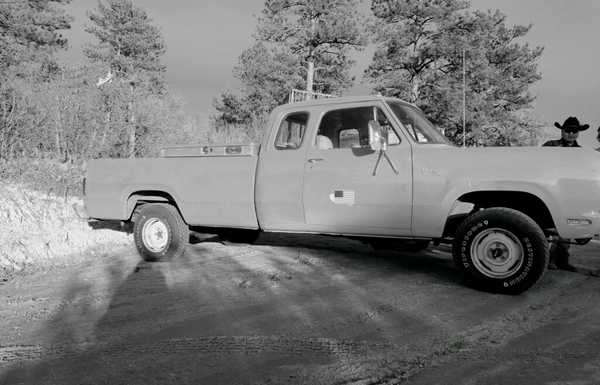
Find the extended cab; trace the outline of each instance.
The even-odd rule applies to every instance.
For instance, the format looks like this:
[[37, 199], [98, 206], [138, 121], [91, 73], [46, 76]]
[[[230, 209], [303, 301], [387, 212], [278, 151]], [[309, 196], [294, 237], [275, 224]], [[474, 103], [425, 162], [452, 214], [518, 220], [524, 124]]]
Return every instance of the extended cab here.
[[594, 151], [581, 148], [461, 148], [451, 145], [415, 106], [397, 99], [368, 96], [322, 99], [280, 106], [273, 111], [261, 145], [185, 146], [165, 148], [161, 157], [128, 160], [106, 159], [90, 161], [87, 172], [85, 202], [88, 215], [94, 221], [119, 221], [126, 226], [131, 225], [138, 251], [146, 260], [160, 260], [180, 255], [188, 243], [190, 230], [243, 236], [250, 240], [260, 231], [329, 234], [362, 238], [379, 245], [390, 239], [410, 240], [413, 244], [424, 246], [431, 240], [453, 242], [453, 254], [456, 265], [481, 287], [499, 292], [520, 293], [542, 278], [548, 263], [548, 240], [555, 237], [585, 241], [600, 232], [600, 155]]

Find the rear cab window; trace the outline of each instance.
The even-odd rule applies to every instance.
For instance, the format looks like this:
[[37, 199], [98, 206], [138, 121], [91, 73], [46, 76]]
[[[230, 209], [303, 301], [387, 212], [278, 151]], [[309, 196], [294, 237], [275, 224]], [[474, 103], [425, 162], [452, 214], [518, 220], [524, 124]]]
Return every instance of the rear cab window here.
[[310, 113], [306, 112], [295, 112], [287, 115], [283, 118], [279, 126], [274, 145], [277, 150], [293, 150], [301, 147], [305, 135]]

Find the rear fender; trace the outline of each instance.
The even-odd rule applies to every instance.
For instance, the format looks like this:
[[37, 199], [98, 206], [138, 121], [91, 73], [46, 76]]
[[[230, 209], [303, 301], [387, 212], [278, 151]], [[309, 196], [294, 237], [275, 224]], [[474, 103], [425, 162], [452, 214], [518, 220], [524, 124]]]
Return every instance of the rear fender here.
[[125, 212], [127, 220], [131, 219], [134, 210], [138, 204], [138, 203], [142, 202], [146, 203], [151, 202], [170, 202], [169, 199], [163, 196], [155, 195], [133, 194], [128, 199], [126, 205]]

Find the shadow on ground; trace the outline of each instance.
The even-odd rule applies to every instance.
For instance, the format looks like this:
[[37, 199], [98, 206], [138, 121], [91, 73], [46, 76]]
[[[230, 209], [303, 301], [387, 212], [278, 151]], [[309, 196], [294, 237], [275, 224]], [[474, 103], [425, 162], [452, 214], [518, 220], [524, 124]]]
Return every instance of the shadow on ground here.
[[[511, 312], [520, 314], [533, 303], [544, 304], [558, 292], [550, 283], [537, 292], [517, 297], [498, 296], [475, 291], [465, 287], [448, 253], [435, 249], [423, 253], [373, 252], [369, 246], [356, 241], [317, 236], [261, 235], [256, 245], [224, 244], [217, 238], [206, 238], [190, 248], [180, 259], [166, 263], [135, 262], [129, 265], [117, 259], [103, 271], [97, 271], [97, 279], [70, 278], [61, 308], [39, 333], [40, 345], [23, 347], [23, 354], [8, 365], [0, 378], [0, 384], [127, 384], [190, 383], [231, 384], [298, 383], [325, 384], [407, 377], [422, 366], [426, 357], [441, 356], [460, 349], [465, 343], [462, 336], [469, 330], [480, 330], [484, 322], [502, 320]], [[98, 281], [103, 281], [111, 296], [107, 303], [97, 300]]]

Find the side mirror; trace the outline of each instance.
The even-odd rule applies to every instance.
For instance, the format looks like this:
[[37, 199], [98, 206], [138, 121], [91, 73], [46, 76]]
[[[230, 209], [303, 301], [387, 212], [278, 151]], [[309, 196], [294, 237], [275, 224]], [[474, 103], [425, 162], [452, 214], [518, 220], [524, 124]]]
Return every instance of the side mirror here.
[[369, 138], [369, 144], [371, 149], [375, 151], [382, 151], [380, 150], [386, 151], [387, 147], [388, 134], [386, 129], [382, 128], [377, 121], [372, 120], [368, 122]]

